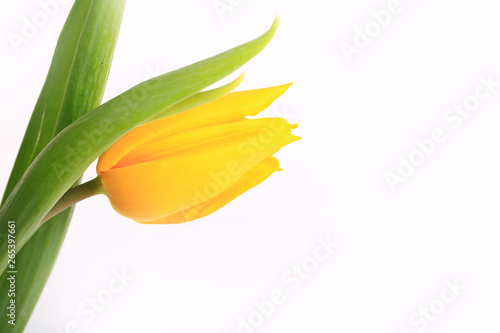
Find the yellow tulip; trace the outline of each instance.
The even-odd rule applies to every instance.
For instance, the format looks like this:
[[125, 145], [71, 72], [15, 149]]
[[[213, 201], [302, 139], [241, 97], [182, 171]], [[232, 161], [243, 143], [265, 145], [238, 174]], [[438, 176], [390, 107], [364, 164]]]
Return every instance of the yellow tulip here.
[[296, 127], [282, 118], [247, 119], [246, 117], [257, 115], [288, 89], [289, 85], [231, 93], [210, 103], [140, 126], [128, 133], [114, 144], [98, 159], [97, 170], [104, 192], [117, 212], [138, 222], [159, 224], [187, 222], [207, 215], [217, 210], [248, 190], [267, 179], [271, 174], [280, 169], [278, 160], [271, 155], [284, 146], [301, 138], [291, 135], [291, 130]]

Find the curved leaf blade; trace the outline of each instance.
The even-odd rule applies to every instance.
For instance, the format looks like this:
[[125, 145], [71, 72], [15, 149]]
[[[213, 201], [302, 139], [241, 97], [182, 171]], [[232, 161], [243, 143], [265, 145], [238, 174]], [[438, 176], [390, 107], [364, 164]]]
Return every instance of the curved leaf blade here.
[[[17, 224], [17, 244], [20, 249], [39, 227], [44, 216], [64, 193], [83, 173], [88, 166], [114, 142], [133, 128], [146, 122], [161, 112], [186, 99], [230, 74], [254, 57], [270, 42], [277, 28], [279, 21], [278, 17], [272, 26], [266, 33], [252, 41], [215, 56], [147, 81], [136, 86], [83, 116], [66, 128], [53, 139], [38, 156], [18, 183], [5, 203], [0, 210], [0, 223], [5, 224], [13, 219]], [[6, 251], [2, 251], [0, 259], [0, 268], [4, 270], [7, 260]], [[6, 233], [2, 230], [0, 234], [1, 249], [6, 249]]]

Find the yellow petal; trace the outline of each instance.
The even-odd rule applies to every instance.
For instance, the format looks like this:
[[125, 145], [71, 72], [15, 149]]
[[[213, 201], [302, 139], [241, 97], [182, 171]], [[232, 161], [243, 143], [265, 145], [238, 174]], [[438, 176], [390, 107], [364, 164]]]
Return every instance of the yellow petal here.
[[[219, 124], [181, 133], [146, 144], [136, 151], [129, 161], [125, 164], [101, 173], [101, 179], [105, 191], [115, 209], [123, 215], [139, 221], [148, 221], [162, 218], [215, 197], [225, 191], [238, 181], [247, 171], [266, 158], [272, 155], [282, 147], [299, 139], [291, 134], [291, 125], [281, 118], [265, 118], [261, 119], [245, 119], [229, 123]], [[271, 123], [284, 125], [271, 129]]]
[[99, 174], [112, 168], [126, 155], [135, 148], [149, 141], [184, 131], [194, 128], [222, 122], [228, 122], [243, 118], [246, 116], [253, 116], [265, 109], [276, 99], [286, 91], [291, 84], [287, 84], [281, 86], [252, 90], [231, 93], [225, 96], [213, 101], [194, 108], [138, 127], [126, 134], [105, 152], [100, 156], [97, 166], [97, 173]]
[[249, 149], [260, 150], [274, 141], [278, 143], [283, 135], [288, 136], [296, 125], [290, 125], [284, 118], [271, 118], [249, 119], [244, 118], [240, 120], [201, 127], [149, 141], [135, 148], [122, 158], [112, 169], [168, 158], [175, 154], [196, 153], [197, 150], [202, 150], [215, 148], [239, 140], [246, 140], [248, 148], [242, 144], [241, 150]]
[[218, 210], [239, 196], [267, 179], [272, 174], [276, 171], [280, 170], [279, 165], [279, 161], [275, 158], [271, 156], [260, 162], [252, 168], [231, 187], [217, 196], [201, 203], [178, 212], [167, 217], [156, 220], [144, 222], [138, 221], [139, 222], [147, 224], [176, 224], [191, 221], [208, 215]]

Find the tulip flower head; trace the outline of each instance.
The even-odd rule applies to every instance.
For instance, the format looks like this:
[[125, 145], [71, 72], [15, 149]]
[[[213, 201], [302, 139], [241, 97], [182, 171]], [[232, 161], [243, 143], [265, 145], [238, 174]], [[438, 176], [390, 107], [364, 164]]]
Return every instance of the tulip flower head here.
[[97, 169], [104, 192], [117, 212], [138, 222], [159, 224], [187, 222], [207, 215], [219, 209], [237, 197], [265, 180], [272, 174], [280, 169], [278, 160], [272, 155], [284, 146], [299, 139], [290, 132], [298, 125], [292, 125], [282, 118], [245, 118], [257, 115], [288, 89], [289, 85], [231, 93], [212, 102], [139, 126], [114, 143], [99, 159]]

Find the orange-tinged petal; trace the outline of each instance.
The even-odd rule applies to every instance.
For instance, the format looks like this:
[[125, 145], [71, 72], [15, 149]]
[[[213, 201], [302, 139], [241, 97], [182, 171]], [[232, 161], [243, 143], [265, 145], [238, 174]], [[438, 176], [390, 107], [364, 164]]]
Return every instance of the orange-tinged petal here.
[[211, 199], [185, 209], [169, 216], [156, 220], [144, 222], [138, 221], [139, 222], [149, 224], [176, 224], [191, 221], [208, 215], [218, 210], [232, 201], [242, 194], [264, 181], [276, 171], [280, 170], [279, 165], [279, 161], [275, 158], [271, 156], [263, 160], [252, 168], [228, 189], [217, 196]]
[[[249, 170], [261, 161], [272, 155], [282, 147], [299, 139], [291, 134], [290, 125], [270, 131], [266, 126], [254, 126], [254, 124], [268, 124], [271, 118], [236, 121], [240, 129], [253, 128], [241, 136], [241, 131], [231, 131], [227, 124], [208, 126], [191, 139], [182, 149], [175, 150], [175, 145], [167, 140], [154, 147], [144, 146], [134, 158], [135, 163], [101, 172], [101, 180], [105, 191], [115, 209], [123, 215], [138, 221], [149, 221], [159, 219], [217, 196], [232, 186]], [[223, 136], [217, 141], [207, 144], [195, 145], [196, 141], [201, 140], [206, 136], [213, 136], [211, 131], [224, 126], [226, 132], [231, 132], [236, 135], [229, 139]], [[167, 154], [161, 154], [161, 147], [166, 148]], [[189, 137], [189, 131], [178, 135]]]
[[97, 166], [97, 171], [98, 175], [112, 168], [126, 155], [137, 147], [147, 142], [177, 133], [195, 128], [223, 122], [228, 122], [243, 118], [246, 116], [253, 116], [265, 109], [276, 99], [286, 91], [291, 84], [279, 86], [231, 93], [213, 101], [194, 108], [138, 127], [126, 134], [100, 156]]

